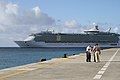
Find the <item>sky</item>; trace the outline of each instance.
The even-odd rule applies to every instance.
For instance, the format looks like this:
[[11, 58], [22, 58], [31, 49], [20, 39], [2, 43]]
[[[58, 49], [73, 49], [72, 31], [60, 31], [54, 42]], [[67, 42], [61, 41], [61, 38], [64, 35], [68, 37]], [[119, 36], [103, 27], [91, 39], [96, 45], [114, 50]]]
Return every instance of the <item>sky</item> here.
[[56, 32], [75, 33], [79, 33], [83, 32], [83, 30], [89, 29], [91, 28], [93, 23], [96, 23], [99, 27], [100, 30], [107, 31], [111, 26], [111, 32], [120, 33], [120, 0], [0, 0], [0, 47], [17, 47], [17, 46], [14, 42], [14, 41], [23, 40], [26, 38], [32, 33], [40, 32], [44, 30], [53, 30]]

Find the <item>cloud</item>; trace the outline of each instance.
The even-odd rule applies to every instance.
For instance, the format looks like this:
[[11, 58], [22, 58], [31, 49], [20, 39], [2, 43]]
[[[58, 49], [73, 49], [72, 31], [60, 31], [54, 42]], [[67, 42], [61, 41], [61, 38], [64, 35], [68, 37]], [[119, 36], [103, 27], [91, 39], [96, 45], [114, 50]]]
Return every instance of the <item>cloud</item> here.
[[12, 26], [16, 25], [20, 26], [18, 25], [37, 25], [41, 26], [42, 25], [50, 25], [54, 23], [56, 21], [54, 19], [50, 17], [45, 13], [42, 12], [38, 6], [31, 9], [31, 11], [25, 12], [20, 12], [19, 7], [17, 4], [9, 3], [0, 3], [0, 23], [6, 25], [10, 24], [10, 27], [12, 24]]
[[32, 32], [38, 32], [38, 31], [37, 27], [31, 27], [30, 30]]
[[[29, 9], [25, 11], [20, 10], [20, 6], [16, 5], [18, 4], [4, 2], [0, 2], [0, 33], [1, 31], [0, 37], [2, 41], [6, 40], [10, 41], [9, 40], [11, 41], [12, 40], [24, 39], [26, 36], [23, 35], [27, 35], [33, 32], [39, 31], [39, 32], [47, 27], [44, 26], [52, 25], [55, 24], [55, 20], [47, 14], [41, 11], [39, 7], [38, 6], [34, 7], [31, 9]], [[4, 35], [4, 39], [3, 37]]]
[[5, 5], [7, 6], [6, 7], [5, 12], [8, 14], [17, 15], [18, 13], [18, 5], [16, 4], [9, 3]]
[[0, 24], [0, 32], [5, 32], [6, 30], [7, 29], [3, 26], [5, 25]]
[[[80, 24], [75, 20], [66, 20], [68, 21], [64, 21], [64, 23], [60, 25], [56, 25], [55, 29], [57, 32], [68, 33], [81, 33], [83, 31], [81, 31], [83, 27], [80, 25], [82, 24]], [[61, 21], [60, 19], [59, 21]]]
[[39, 7], [37, 6], [32, 9], [33, 13], [37, 16], [40, 15], [41, 11]]
[[64, 25], [66, 26], [64, 27], [72, 28], [76, 28], [80, 26], [80, 25], [77, 21], [73, 20], [67, 20], [69, 21], [65, 21]]
[[118, 33], [119, 33], [120, 28], [116, 27], [114, 27], [113, 32]]

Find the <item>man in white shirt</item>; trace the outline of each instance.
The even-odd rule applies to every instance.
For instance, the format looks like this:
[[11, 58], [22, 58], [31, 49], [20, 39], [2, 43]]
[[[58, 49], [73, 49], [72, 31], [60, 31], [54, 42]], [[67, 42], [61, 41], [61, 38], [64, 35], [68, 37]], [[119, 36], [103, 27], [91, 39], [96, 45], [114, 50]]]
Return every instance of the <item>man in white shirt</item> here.
[[89, 44], [89, 46], [87, 46], [86, 51], [86, 62], [91, 62], [91, 54], [92, 48]]

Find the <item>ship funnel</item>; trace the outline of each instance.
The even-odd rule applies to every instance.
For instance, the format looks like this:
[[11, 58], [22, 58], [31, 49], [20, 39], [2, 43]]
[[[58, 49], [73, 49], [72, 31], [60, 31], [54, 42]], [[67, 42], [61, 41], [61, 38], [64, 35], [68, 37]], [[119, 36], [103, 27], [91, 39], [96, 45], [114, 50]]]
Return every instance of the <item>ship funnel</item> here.
[[96, 30], [99, 30], [97, 24], [95, 27]]
[[95, 23], [93, 23], [93, 27], [94, 25], [93, 29], [95, 30], [99, 30], [98, 25]]

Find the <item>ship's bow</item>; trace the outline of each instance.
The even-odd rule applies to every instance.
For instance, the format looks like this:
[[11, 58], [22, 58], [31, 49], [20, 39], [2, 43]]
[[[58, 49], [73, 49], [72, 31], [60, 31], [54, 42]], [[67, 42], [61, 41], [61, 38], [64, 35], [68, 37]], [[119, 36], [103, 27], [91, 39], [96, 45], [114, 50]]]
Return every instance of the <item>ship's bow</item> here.
[[18, 46], [23, 47], [29, 47], [29, 44], [28, 46], [26, 41], [14, 41]]

